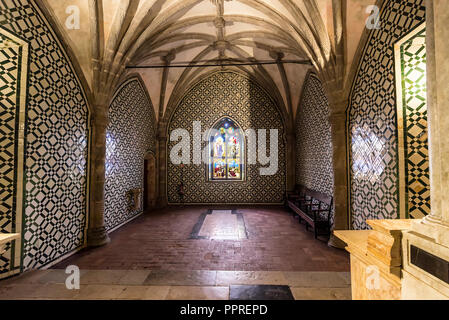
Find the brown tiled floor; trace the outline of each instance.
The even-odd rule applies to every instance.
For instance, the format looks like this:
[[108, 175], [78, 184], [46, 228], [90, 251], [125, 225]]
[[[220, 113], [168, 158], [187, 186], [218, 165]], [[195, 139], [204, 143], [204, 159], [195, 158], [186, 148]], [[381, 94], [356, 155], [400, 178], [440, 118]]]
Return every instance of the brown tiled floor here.
[[63, 268], [73, 264], [82, 269], [150, 270], [206, 270], [249, 271], [349, 271], [349, 255], [343, 251], [331, 248], [323, 241], [314, 240], [312, 232], [307, 232], [304, 227], [286, 211], [282, 208], [247, 208], [237, 210], [243, 214], [249, 238], [242, 240], [219, 240], [189, 239], [192, 229], [206, 208], [188, 207], [186, 208], [170, 208], [144, 215], [111, 234], [111, 243], [104, 247], [84, 250], [55, 266], [54, 268]]

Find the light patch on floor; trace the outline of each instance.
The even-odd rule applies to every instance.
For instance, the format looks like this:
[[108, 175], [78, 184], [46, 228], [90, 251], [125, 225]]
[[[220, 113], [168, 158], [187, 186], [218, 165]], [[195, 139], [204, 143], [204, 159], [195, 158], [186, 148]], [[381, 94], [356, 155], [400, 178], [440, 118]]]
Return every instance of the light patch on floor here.
[[198, 235], [201, 237], [205, 237], [212, 240], [239, 240], [246, 239], [245, 231], [240, 225], [239, 219], [237, 214], [233, 214], [231, 210], [213, 210], [212, 213], [207, 215], [205, 219]]

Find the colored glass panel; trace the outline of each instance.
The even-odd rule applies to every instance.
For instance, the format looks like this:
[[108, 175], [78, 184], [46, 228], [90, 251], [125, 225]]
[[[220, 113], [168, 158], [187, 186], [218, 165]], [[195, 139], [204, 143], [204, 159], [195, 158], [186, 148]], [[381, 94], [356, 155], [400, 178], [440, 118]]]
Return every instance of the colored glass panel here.
[[240, 131], [240, 128], [230, 118], [222, 118], [213, 129], [209, 141], [211, 142], [210, 147], [209, 176], [210, 180], [243, 180], [243, 135]]

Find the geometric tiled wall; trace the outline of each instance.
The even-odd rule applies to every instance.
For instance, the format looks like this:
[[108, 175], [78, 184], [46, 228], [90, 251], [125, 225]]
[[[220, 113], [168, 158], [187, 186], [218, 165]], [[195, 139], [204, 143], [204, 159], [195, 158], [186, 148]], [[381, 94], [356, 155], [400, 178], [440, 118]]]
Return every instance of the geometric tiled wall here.
[[129, 190], [143, 188], [144, 174], [144, 159], [146, 152], [155, 150], [155, 117], [154, 110], [145, 89], [137, 78], [133, 78], [123, 84], [118, 90], [109, 108], [109, 123], [106, 138], [106, 170], [105, 193], [105, 221], [106, 229], [110, 230], [124, 223], [142, 212], [131, 209], [129, 198]]
[[[26, 43], [0, 27], [0, 233], [13, 233], [21, 231], [22, 203], [21, 191], [23, 187], [23, 178], [18, 173], [16, 168], [23, 165], [23, 129], [19, 129], [24, 120], [23, 116], [26, 102], [23, 97], [26, 92], [27, 56], [28, 47]], [[20, 272], [20, 239], [7, 244], [5, 252], [0, 255], [0, 278]]]
[[398, 102], [398, 121], [402, 121], [403, 125], [403, 132], [399, 132], [401, 140], [399, 144], [404, 146], [403, 156], [400, 156], [401, 162], [399, 167], [404, 173], [405, 193], [404, 191], [405, 217], [422, 218], [426, 215], [430, 214], [430, 184], [428, 138], [427, 121], [426, 44], [426, 31], [424, 25], [418, 28], [417, 33], [407, 37], [400, 45], [397, 49], [398, 60], [401, 64], [397, 66], [400, 71], [396, 76], [400, 79], [399, 95], [403, 100]]
[[83, 245], [86, 220], [86, 210], [88, 130], [88, 105], [82, 87], [61, 44], [34, 2], [26, 0], [0, 0], [0, 26], [29, 43], [28, 90], [27, 95], [25, 165], [24, 221], [22, 232], [23, 239], [22, 266], [25, 270], [39, 267], [49, 263]]
[[333, 196], [334, 192], [333, 165], [333, 154], [331, 134], [331, 128], [329, 120], [329, 103], [320, 80], [314, 74], [309, 73], [305, 83], [299, 107], [297, 112], [296, 121], [296, 183], [304, 185], [311, 189]]
[[350, 206], [353, 229], [367, 229], [366, 219], [393, 219], [399, 217], [398, 172], [398, 155], [397, 118], [394, 58], [394, 44], [418, 25], [425, 20], [425, 13], [424, 0], [393, 0], [385, 1], [380, 13], [380, 29], [373, 29], [364, 50], [353, 86], [348, 114], [350, 165]]
[[[267, 129], [267, 150], [270, 142], [270, 129], [278, 129], [279, 165], [277, 173], [273, 175], [260, 175], [259, 168], [266, 167], [259, 164], [246, 166], [246, 181], [220, 181], [210, 182], [206, 180], [206, 164], [196, 164], [186, 165], [182, 168], [172, 163], [169, 158], [172, 147], [178, 143], [168, 141], [167, 185], [168, 199], [169, 203], [179, 204], [181, 200], [177, 190], [183, 176], [184, 194], [183, 202], [191, 204], [212, 203], [242, 204], [253, 203], [282, 203], [284, 199], [286, 182], [285, 167], [285, 149], [283, 121], [276, 105], [266, 92], [255, 82], [237, 73], [229, 71], [213, 73], [199, 82], [189, 91], [185, 95], [174, 112], [169, 125], [168, 135], [174, 130], [180, 128], [188, 131], [192, 141], [193, 121], [201, 121], [202, 131], [209, 129], [220, 119], [226, 116], [234, 120], [240, 125], [242, 130], [253, 129]], [[203, 141], [203, 148], [208, 144]], [[191, 160], [193, 151], [191, 146]]]

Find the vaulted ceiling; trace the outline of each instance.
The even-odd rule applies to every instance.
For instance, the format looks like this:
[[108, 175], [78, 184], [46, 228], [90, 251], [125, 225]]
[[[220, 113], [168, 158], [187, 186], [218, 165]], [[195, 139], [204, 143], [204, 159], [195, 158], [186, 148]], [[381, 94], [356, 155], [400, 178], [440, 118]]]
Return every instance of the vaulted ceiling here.
[[[299, 102], [303, 81], [308, 71], [313, 68], [324, 78], [342, 79], [347, 72], [361, 35], [366, 17], [364, 10], [374, 0], [129, 0], [43, 0], [44, 4], [50, 9], [76, 55], [90, 88], [97, 99], [105, 99], [127, 74], [139, 72], [146, 84], [157, 116], [162, 117], [169, 101], [184, 91], [192, 82], [211, 68], [190, 68], [180, 67], [168, 69], [124, 69], [128, 66], [169, 65], [173, 66], [217, 63], [257, 61], [306, 61], [306, 64], [280, 64], [234, 67], [252, 76], [276, 98], [287, 114], [294, 115]], [[65, 23], [68, 16], [67, 7], [74, 5], [80, 9], [81, 22], [79, 30], [67, 30]]]

